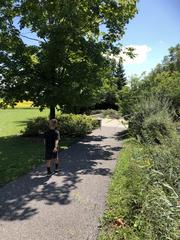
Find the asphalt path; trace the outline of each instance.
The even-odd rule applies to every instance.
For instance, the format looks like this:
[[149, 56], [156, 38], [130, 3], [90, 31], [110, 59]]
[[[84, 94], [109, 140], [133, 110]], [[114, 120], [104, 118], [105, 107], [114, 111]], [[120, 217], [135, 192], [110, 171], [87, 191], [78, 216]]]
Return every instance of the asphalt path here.
[[78, 142], [72, 145], [69, 149], [65, 150], [60, 153], [61, 163], [61, 169], [58, 175], [54, 175], [50, 177], [46, 177], [46, 170], [45, 166], [40, 166], [28, 174], [0, 188], [0, 239], [5, 240], [96, 240], [101, 217], [105, 208], [105, 203], [109, 182], [116, 163], [117, 156], [122, 146], [122, 139], [125, 128], [119, 121], [107, 119], [103, 121], [101, 129], [97, 129]]

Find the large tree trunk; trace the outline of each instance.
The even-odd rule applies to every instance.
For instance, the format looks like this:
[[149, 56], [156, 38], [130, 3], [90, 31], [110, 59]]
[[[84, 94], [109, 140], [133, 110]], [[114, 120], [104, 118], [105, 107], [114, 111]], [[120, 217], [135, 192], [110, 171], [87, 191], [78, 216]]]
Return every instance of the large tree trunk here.
[[50, 108], [49, 120], [50, 119], [54, 119], [56, 117], [55, 112], [55, 106], [51, 105]]

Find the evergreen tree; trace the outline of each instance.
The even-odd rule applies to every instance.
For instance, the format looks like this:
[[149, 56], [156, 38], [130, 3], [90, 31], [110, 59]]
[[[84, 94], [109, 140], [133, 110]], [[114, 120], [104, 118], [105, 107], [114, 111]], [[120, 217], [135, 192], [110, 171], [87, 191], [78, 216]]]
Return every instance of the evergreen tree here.
[[126, 85], [127, 81], [125, 74], [125, 72], [122, 64], [119, 60], [118, 66], [117, 64], [116, 70], [114, 75], [116, 79], [117, 83], [117, 89], [119, 90], [123, 89], [121, 88]]

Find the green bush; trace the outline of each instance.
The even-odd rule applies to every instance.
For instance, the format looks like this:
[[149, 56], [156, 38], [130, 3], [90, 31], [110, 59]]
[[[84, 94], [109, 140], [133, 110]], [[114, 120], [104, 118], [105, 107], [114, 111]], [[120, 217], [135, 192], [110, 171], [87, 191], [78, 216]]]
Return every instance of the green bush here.
[[167, 138], [171, 138], [175, 132], [175, 126], [170, 115], [167, 111], [163, 110], [162, 111], [155, 114], [144, 119], [144, 121], [141, 132], [142, 141], [148, 143], [152, 144], [155, 143], [163, 143], [164, 139]]
[[119, 99], [118, 104], [119, 110], [121, 114], [126, 120], [129, 119], [130, 116], [132, 112], [133, 106], [138, 99], [137, 96], [139, 94], [135, 94], [135, 98], [133, 94], [132, 94], [133, 92], [134, 91], [129, 88], [131, 87], [125, 86], [119, 91]]
[[[58, 122], [58, 129], [60, 130], [60, 134], [62, 135], [77, 136], [82, 136], [90, 132], [94, 129], [98, 127], [98, 121], [94, 119], [91, 117], [84, 115], [66, 114], [62, 114], [57, 118]], [[48, 129], [48, 119], [46, 118], [39, 117], [34, 119], [33, 119], [28, 122], [26, 127], [22, 132], [23, 136], [35, 136], [33, 137], [39, 136]]]
[[26, 126], [24, 130], [22, 131], [21, 132], [23, 136], [36, 137], [43, 133], [44, 132], [48, 129], [48, 122], [47, 118], [43, 117], [38, 117], [33, 119], [32, 119], [28, 121]]
[[169, 106], [167, 102], [163, 100], [164, 101], [160, 101], [158, 98], [150, 97], [152, 98], [142, 100], [141, 102], [136, 105], [133, 112], [129, 122], [129, 130], [132, 136], [133, 136], [140, 140], [140, 142], [148, 143], [152, 144], [157, 143], [162, 143], [165, 137], [171, 137], [175, 131], [175, 126], [173, 123], [172, 117], [170, 113], [169, 112]]
[[97, 110], [91, 110], [90, 113], [92, 115], [98, 114], [102, 114], [103, 110], [99, 109], [95, 109]]
[[113, 109], [106, 109], [108, 110], [103, 110], [103, 116], [105, 117], [119, 119], [120, 117], [120, 113], [117, 111]]
[[72, 114], [62, 114], [58, 119], [58, 126], [59, 124], [60, 133], [63, 135], [69, 135], [82, 136], [90, 132], [94, 129], [98, 127], [98, 121], [91, 117], [84, 115], [79, 115], [81, 114], [76, 115]]

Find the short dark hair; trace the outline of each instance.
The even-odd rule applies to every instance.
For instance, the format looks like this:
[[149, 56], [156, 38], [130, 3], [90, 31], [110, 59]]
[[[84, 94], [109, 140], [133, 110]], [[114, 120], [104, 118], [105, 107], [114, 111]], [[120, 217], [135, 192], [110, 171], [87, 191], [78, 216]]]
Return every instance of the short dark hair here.
[[57, 125], [57, 120], [55, 119], [51, 119], [49, 122], [49, 126], [52, 127], [56, 127]]

